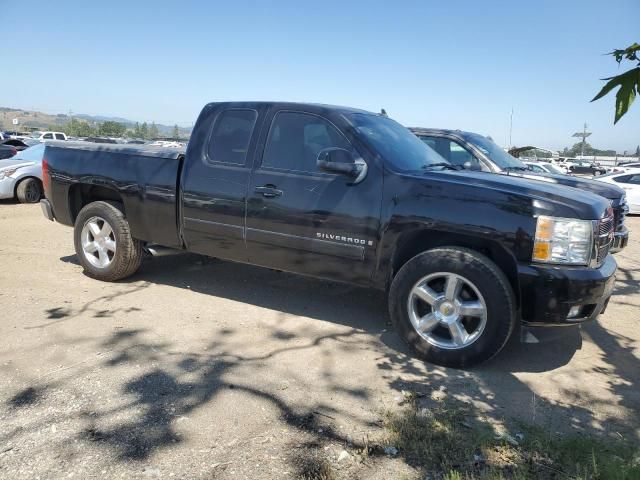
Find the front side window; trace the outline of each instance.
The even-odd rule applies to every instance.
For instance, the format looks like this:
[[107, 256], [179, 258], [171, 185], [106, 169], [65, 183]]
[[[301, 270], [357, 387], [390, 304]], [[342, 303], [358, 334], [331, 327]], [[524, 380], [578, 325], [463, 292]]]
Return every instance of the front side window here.
[[351, 151], [352, 147], [343, 135], [333, 125], [323, 118], [309, 114], [294, 112], [278, 112], [275, 117], [269, 132], [262, 164], [265, 167], [304, 172], [317, 172], [317, 157], [321, 150], [333, 147], [341, 148]]
[[49, 133], [45, 134], [44, 133], [43, 139], [53, 139], [53, 134]]
[[226, 110], [220, 113], [217, 118], [209, 141], [208, 150], [209, 161], [232, 164], [244, 165], [252, 134], [257, 118], [257, 113], [255, 110], [243, 109], [235, 109], [233, 110]]

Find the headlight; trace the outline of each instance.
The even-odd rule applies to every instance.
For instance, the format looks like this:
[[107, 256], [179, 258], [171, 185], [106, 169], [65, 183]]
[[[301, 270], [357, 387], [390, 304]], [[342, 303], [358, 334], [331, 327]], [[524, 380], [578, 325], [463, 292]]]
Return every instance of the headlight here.
[[588, 265], [591, 259], [593, 243], [593, 222], [588, 220], [580, 220], [543, 216], [537, 218], [536, 232], [532, 260], [538, 262], [577, 265]]
[[16, 172], [18, 168], [8, 168], [6, 169], [0, 170], [0, 180], [1, 180], [12, 175]]

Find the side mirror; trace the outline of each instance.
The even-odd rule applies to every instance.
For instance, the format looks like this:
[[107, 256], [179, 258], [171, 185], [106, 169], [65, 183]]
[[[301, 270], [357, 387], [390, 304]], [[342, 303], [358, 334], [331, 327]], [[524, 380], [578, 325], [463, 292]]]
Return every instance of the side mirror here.
[[356, 184], [362, 181], [366, 175], [367, 171], [367, 165], [362, 158], [356, 157], [351, 151], [337, 147], [332, 147], [320, 151], [317, 158], [317, 166], [319, 170], [330, 173], [335, 173], [347, 176], [353, 178], [352, 184]]
[[467, 161], [463, 163], [463, 169], [468, 170], [476, 171], [480, 171], [481, 170], [480, 163], [476, 162]]

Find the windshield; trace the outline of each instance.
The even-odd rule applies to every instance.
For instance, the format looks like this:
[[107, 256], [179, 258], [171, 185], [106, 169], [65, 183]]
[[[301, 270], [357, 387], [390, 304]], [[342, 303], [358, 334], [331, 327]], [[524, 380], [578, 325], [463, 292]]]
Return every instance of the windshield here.
[[415, 171], [438, 165], [450, 165], [447, 161], [434, 150], [428, 146], [406, 128], [397, 122], [387, 117], [377, 115], [356, 113], [348, 116], [356, 130], [367, 143], [398, 171]]
[[45, 144], [37, 143], [39, 144], [25, 149], [21, 151], [11, 159], [16, 160], [35, 161], [40, 162], [44, 154]]
[[523, 162], [506, 152], [494, 142], [488, 138], [478, 134], [469, 133], [463, 135], [464, 139], [480, 150], [494, 163], [503, 170], [514, 169], [522, 169], [526, 170], [527, 166]]

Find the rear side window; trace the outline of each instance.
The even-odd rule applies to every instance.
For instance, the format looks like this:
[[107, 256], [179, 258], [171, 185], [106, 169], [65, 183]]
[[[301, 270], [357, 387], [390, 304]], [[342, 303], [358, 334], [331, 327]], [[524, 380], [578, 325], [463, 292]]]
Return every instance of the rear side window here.
[[317, 158], [320, 151], [332, 147], [337, 147], [349, 150], [353, 149], [344, 136], [328, 121], [315, 115], [293, 112], [279, 112], [274, 119], [269, 134], [262, 165], [267, 167], [304, 172], [317, 172]]
[[241, 165], [245, 164], [248, 149], [252, 134], [257, 118], [257, 113], [255, 110], [243, 109], [235, 109], [231, 110], [226, 110], [219, 114], [215, 122], [213, 131], [210, 138], [208, 148], [208, 157], [210, 161], [224, 163]]
[[65, 139], [63, 134], [55, 134], [55, 138], [58, 140], [63, 140]]

